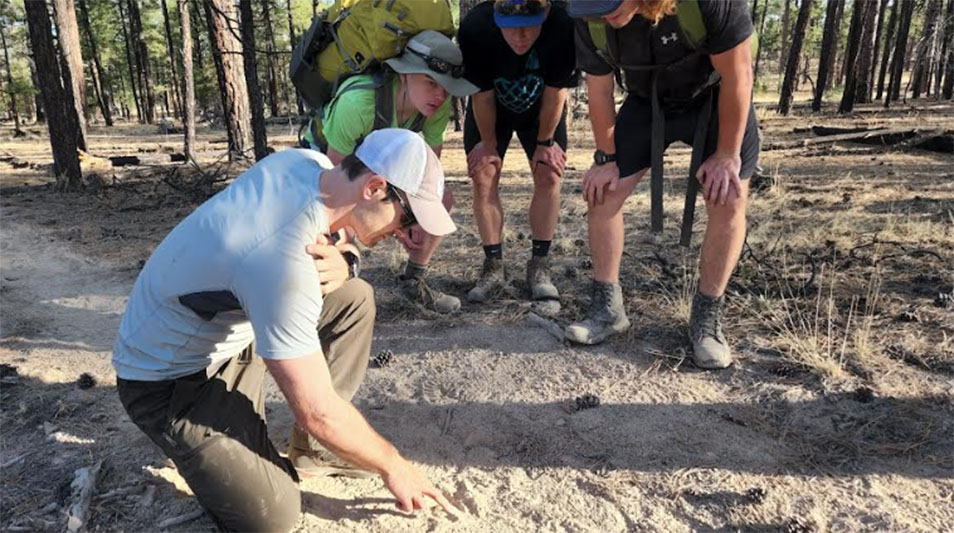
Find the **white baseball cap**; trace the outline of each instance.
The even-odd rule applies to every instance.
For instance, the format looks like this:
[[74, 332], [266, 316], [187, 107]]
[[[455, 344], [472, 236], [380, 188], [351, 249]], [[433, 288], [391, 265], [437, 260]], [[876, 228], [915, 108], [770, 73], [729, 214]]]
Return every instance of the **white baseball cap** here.
[[411, 209], [420, 226], [430, 235], [441, 236], [454, 232], [457, 228], [442, 202], [444, 190], [444, 174], [437, 156], [420, 135], [409, 130], [397, 128], [387, 128], [374, 131], [367, 135], [355, 152], [355, 156], [373, 172], [381, 176], [389, 183], [405, 193]]

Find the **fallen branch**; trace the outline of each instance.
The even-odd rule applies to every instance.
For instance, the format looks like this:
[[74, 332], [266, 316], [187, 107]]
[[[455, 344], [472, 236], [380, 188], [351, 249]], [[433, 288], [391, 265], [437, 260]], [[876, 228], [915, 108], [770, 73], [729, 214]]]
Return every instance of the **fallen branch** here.
[[185, 514], [163, 520], [157, 525], [158, 529], [165, 529], [195, 520], [201, 517], [206, 512], [201, 508]]
[[534, 325], [542, 328], [562, 342], [565, 340], [565, 336], [564, 329], [559, 324], [552, 320], [543, 317], [530, 311], [527, 315], [527, 321]]
[[67, 527], [69, 532], [75, 532], [84, 527], [89, 517], [89, 509], [91, 500], [94, 492], [97, 479], [104, 461], [99, 461], [91, 467], [77, 469], [74, 473], [74, 479], [71, 484], [73, 502], [68, 509], [68, 516]]

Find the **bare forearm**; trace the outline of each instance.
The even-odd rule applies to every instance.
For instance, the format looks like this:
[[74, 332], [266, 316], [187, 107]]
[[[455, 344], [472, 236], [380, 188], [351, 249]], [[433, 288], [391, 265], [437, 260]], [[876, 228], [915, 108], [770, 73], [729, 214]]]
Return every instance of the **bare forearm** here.
[[746, 75], [723, 80], [718, 99], [719, 127], [717, 153], [722, 156], [729, 157], [739, 157], [751, 102], [752, 80], [751, 75]]
[[542, 97], [541, 108], [539, 118], [538, 140], [548, 139], [554, 136], [557, 127], [562, 116], [565, 103], [567, 96], [567, 92], [566, 88], [545, 87]]
[[587, 75], [588, 105], [592, 129], [597, 149], [601, 150], [607, 153], [615, 153], [615, 139], [614, 135], [616, 114], [614, 97], [615, 81], [613, 74], [602, 76]]
[[396, 448], [373, 429], [362, 415], [349, 403], [337, 397], [332, 408], [324, 409], [321, 415], [314, 414], [303, 416], [298, 421], [303, 428], [339, 457], [360, 467], [384, 475], [401, 457]]
[[471, 97], [475, 120], [483, 143], [493, 146], [496, 144], [495, 126], [496, 122], [496, 109], [495, 94], [493, 90], [480, 92], [475, 94]]

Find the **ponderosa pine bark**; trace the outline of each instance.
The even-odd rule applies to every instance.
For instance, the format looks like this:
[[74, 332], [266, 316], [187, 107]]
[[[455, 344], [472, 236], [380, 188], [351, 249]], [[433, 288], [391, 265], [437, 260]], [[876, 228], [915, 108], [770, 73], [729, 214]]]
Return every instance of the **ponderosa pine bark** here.
[[244, 65], [244, 71], [250, 109], [252, 134], [255, 159], [260, 160], [268, 155], [266, 127], [264, 117], [264, 104], [263, 97], [258, 80], [257, 66], [255, 54], [256, 50], [254, 24], [254, 20], [251, 5], [251, 0], [240, 0], [239, 5], [241, 20], [240, 24]]
[[813, 0], [802, 0], [794, 30], [794, 33], [791, 46], [788, 52], [788, 59], [778, 108], [778, 112], [783, 115], [787, 115], [790, 112], [794, 93], [795, 80], [798, 74], [798, 69], [800, 62], [802, 49], [807, 27], [811, 12]]
[[38, 80], [37, 87], [42, 98], [50, 139], [53, 158], [53, 171], [65, 190], [79, 190], [83, 184], [78, 154], [78, 136], [81, 118], [77, 113], [74, 102], [71, 83], [65, 83], [60, 70], [59, 54], [54, 42], [49, 12], [45, 1], [27, 1], [24, 5], [32, 52], [36, 66]]

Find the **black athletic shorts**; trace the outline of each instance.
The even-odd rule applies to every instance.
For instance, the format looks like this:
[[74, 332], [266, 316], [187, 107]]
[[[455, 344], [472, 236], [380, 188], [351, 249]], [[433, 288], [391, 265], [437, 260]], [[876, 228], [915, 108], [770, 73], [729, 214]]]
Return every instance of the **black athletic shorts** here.
[[[495, 130], [498, 155], [503, 159], [515, 131], [529, 161], [532, 158], [537, 146], [539, 123], [539, 106], [532, 106], [527, 112], [517, 115], [497, 105], [496, 110], [496, 119]], [[464, 144], [465, 152], [469, 153], [481, 140], [471, 102], [469, 100], [464, 125]], [[555, 140], [565, 151], [567, 148], [566, 107], [554, 133]]]
[[[652, 109], [650, 100], [629, 94], [618, 112], [615, 129], [615, 136], [617, 163], [621, 177], [627, 177], [651, 166]], [[667, 148], [673, 141], [682, 141], [691, 146], [703, 102], [680, 111], [665, 111], [665, 139], [664, 144]], [[754, 174], [758, 166], [760, 139], [754, 103], [750, 109], [741, 149], [741, 164], [740, 179], [747, 179]], [[716, 151], [718, 140], [718, 118], [717, 105], [718, 93], [713, 95], [712, 108], [712, 119], [709, 124], [707, 141], [703, 161]]]

